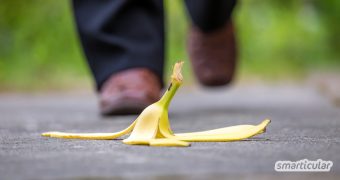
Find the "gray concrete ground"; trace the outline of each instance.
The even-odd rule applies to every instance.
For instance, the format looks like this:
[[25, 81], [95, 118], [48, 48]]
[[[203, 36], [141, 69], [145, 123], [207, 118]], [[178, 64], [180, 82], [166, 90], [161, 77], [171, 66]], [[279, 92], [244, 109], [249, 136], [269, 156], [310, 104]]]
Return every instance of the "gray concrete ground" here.
[[[237, 142], [194, 143], [188, 148], [134, 146], [124, 145], [120, 140], [100, 141], [68, 140], [41, 137], [40, 132], [55, 130], [77, 132], [111, 132], [119, 130], [130, 124], [137, 116], [124, 116], [105, 118], [98, 116], [95, 96], [90, 94], [74, 94], [62, 95], [58, 94], [40, 95], [0, 95], [0, 179], [109, 179], [113, 178], [178, 179], [206, 179], [210, 178], [219, 179], [231, 178], [252, 179], [282, 179], [286, 178], [313, 179], [325, 178], [334, 179], [339, 179], [340, 171], [340, 110], [310, 87], [282, 86], [277, 87], [258, 86], [254, 87], [239, 87], [231, 89], [210, 90], [180, 89], [170, 108], [170, 115], [172, 127], [175, 132], [195, 131], [248, 123], [255, 124], [268, 117], [273, 120], [265, 134], [249, 140]], [[317, 160], [315, 159], [331, 160], [334, 164], [330, 173], [280, 173], [274, 171], [274, 165], [276, 161], [281, 160], [297, 161], [302, 159]]]

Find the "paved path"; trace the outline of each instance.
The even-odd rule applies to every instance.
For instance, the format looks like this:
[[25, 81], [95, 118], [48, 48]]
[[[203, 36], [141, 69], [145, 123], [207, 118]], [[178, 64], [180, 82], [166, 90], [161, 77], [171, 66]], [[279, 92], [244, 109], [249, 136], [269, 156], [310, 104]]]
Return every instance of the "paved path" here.
[[[273, 120], [265, 134], [251, 140], [226, 143], [193, 143], [190, 148], [133, 146], [124, 145], [120, 140], [104, 141], [93, 141], [69, 140], [46, 138], [40, 136], [41, 132], [53, 130], [81, 132], [110, 132], [120, 130], [132, 122], [136, 116], [126, 116], [107, 118], [103, 118], [97, 115], [96, 100], [94, 95], [11, 95], [0, 95], [0, 179], [79, 179], [134, 178], [139, 177], [157, 179], [212, 178], [221, 179], [228, 177], [270, 179], [274, 176], [307, 179], [317, 179], [321, 177], [327, 177], [331, 179], [339, 179], [340, 171], [340, 108], [335, 106], [312, 89], [307, 87], [241, 87], [225, 90], [195, 90], [182, 88], [170, 107], [170, 115], [172, 126], [175, 132], [194, 131], [247, 123], [258, 123], [268, 116]], [[279, 160], [289, 160], [294, 161], [304, 159], [314, 160], [319, 159], [334, 161], [331, 173], [278, 173], [274, 171], [274, 163]]]

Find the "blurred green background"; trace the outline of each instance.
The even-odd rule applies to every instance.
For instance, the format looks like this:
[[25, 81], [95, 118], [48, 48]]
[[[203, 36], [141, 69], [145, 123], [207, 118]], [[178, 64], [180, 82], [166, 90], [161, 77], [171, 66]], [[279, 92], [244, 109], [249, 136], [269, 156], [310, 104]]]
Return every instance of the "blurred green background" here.
[[[340, 12], [340, 0], [334, 0], [250, 0], [240, 0], [234, 12], [234, 18], [237, 30], [240, 58], [238, 77], [248, 78], [259, 77], [266, 80], [276, 80], [300, 78], [317, 71], [338, 71], [340, 64]], [[1, 0], [0, 12], [0, 91], [60, 90], [88, 86], [92, 84], [92, 78], [84, 59], [75, 30], [70, 2], [57, 0], [32, 0], [28, 1], [16, 0]], [[189, 21], [182, 0], [165, 0], [167, 24], [166, 22], [167, 37], [166, 56], [167, 63], [166, 70], [170, 70], [170, 64], [179, 59], [188, 60], [185, 47], [187, 26]], [[188, 62], [185, 73], [186, 79], [193, 80]]]

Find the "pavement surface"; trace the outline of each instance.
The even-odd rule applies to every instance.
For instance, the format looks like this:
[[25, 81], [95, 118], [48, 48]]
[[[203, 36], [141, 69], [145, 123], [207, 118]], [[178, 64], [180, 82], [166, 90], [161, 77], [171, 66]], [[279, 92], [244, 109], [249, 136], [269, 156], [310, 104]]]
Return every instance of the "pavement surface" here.
[[[194, 143], [189, 148], [135, 146], [125, 145], [119, 140], [70, 140], [41, 137], [39, 133], [47, 131], [93, 132], [114, 132], [127, 127], [137, 116], [121, 116], [105, 118], [98, 115], [96, 97], [92, 94], [61, 94], [29, 95], [7, 94], [0, 95], [0, 179], [178, 179], [274, 179], [340, 179], [340, 108], [331, 103], [329, 99], [325, 98], [312, 88], [301, 86], [263, 86], [245, 87], [241, 86], [232, 89], [202, 90], [182, 88], [175, 97], [170, 107], [170, 116], [172, 128], [176, 132], [184, 132], [210, 129], [240, 124], [256, 124], [269, 117], [273, 122], [267, 127], [267, 132], [252, 139], [236, 142]], [[319, 159], [333, 161], [331, 172], [317, 173], [297, 173], [277, 172], [273, 169], [275, 162], [281, 160], [299, 161], [303, 159], [315, 160]]]

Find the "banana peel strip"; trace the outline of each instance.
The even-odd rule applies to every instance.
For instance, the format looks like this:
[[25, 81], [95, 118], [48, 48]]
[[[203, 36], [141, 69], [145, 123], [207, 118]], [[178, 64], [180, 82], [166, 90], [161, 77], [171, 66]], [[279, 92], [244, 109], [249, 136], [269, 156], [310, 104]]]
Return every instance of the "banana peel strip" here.
[[171, 77], [171, 83], [168, 89], [159, 101], [147, 107], [132, 124], [125, 129], [114, 133], [76, 133], [54, 132], [47, 132], [40, 134], [43, 136], [57, 138], [76, 139], [99, 140], [110, 140], [118, 138], [124, 135], [131, 134], [128, 138], [123, 140], [123, 143], [133, 145], [167, 146], [185, 147], [190, 146], [190, 142], [223, 142], [243, 140], [265, 132], [266, 128], [270, 122], [270, 120], [266, 119], [257, 125], [239, 125], [198, 132], [180, 133], [174, 134], [171, 129], [168, 117], [168, 107], [177, 90], [182, 83], [183, 78], [181, 72], [183, 62], [179, 62], [174, 65], [173, 73]]
[[118, 138], [126, 134], [130, 133], [133, 129], [135, 125], [136, 121], [134, 121], [130, 126], [125, 129], [118, 132], [112, 133], [74, 133], [56, 132], [46, 132], [41, 134], [42, 136], [49, 137], [57, 138], [72, 139], [78, 139], [97, 140], [110, 140]]

